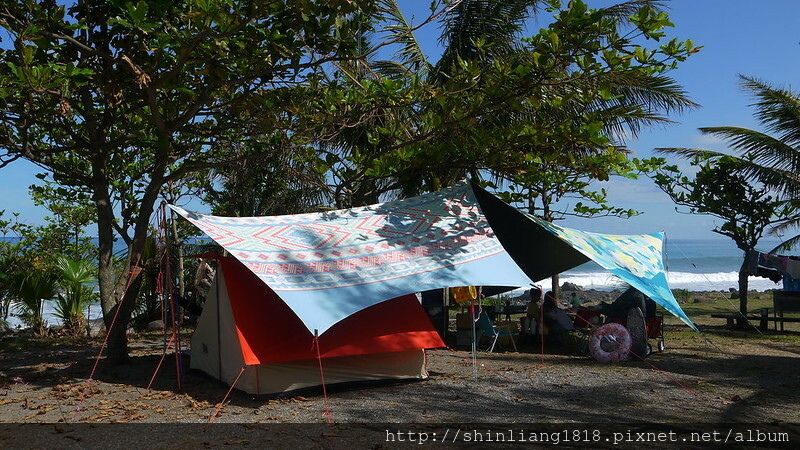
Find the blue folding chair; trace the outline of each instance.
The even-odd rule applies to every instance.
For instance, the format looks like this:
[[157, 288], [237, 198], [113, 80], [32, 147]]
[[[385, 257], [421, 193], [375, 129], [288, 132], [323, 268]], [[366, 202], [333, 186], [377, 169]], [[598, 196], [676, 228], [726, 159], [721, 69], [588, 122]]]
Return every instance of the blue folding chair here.
[[485, 312], [481, 312], [478, 320], [476, 323], [476, 327], [479, 332], [478, 339], [482, 336], [486, 336], [493, 341], [488, 351], [492, 353], [500, 337], [509, 338], [513, 346], [514, 351], [518, 351], [515, 342], [514, 337], [520, 333], [516, 332], [498, 329], [498, 327], [494, 326], [491, 320]]

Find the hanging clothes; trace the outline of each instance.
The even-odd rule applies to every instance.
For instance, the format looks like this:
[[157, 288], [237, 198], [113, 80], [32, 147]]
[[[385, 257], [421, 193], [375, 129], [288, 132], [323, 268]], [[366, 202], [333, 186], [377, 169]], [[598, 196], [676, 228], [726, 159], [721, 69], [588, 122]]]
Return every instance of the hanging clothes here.
[[796, 280], [800, 280], [800, 260], [789, 257], [786, 262], [786, 273], [792, 278]]
[[774, 257], [777, 255], [766, 254], [752, 249], [749, 253], [748, 273], [751, 275], [767, 278], [776, 283], [780, 282], [783, 278], [782, 272], [777, 268], [780, 264], [780, 259]]

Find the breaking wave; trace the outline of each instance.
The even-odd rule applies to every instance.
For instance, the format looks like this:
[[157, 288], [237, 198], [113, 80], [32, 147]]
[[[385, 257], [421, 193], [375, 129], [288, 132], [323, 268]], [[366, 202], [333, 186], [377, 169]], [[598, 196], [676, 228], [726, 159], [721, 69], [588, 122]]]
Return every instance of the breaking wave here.
[[[727, 291], [731, 288], [738, 288], [738, 272], [699, 273], [681, 272], [667, 272], [670, 287], [674, 289], [687, 289], [691, 291]], [[623, 284], [620, 280], [606, 272], [566, 272], [560, 276], [560, 283], [569, 282], [587, 289], [610, 290], [621, 288]], [[782, 288], [782, 283], [775, 283], [768, 279], [759, 277], [749, 277], [749, 290], [763, 291]], [[542, 284], [543, 288], [550, 289], [550, 280], [543, 280]]]

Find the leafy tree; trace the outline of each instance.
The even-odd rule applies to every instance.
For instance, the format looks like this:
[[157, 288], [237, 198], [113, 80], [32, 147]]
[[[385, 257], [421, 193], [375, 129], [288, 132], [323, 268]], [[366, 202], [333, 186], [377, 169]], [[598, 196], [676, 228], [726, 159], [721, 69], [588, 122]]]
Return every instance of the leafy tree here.
[[[634, 135], [645, 126], [668, 123], [667, 114], [696, 106], [665, 72], [697, 50], [690, 41], [673, 40], [651, 49], [633, 44], [640, 37], [657, 42], [671, 23], [655, 2], [633, 1], [593, 11], [580, 1], [574, 1], [562, 8], [560, 2], [463, 0], [445, 9], [441, 19], [443, 55], [435, 64], [425, 56], [411, 26], [394, 1], [384, 1], [388, 32], [401, 46], [394, 61], [363, 60], [339, 67], [338, 76], [330, 84], [335, 99], [336, 111], [352, 115], [348, 126], [334, 129], [322, 148], [332, 171], [335, 191], [339, 206], [376, 202], [387, 191], [407, 196], [438, 189], [468, 175], [478, 179], [488, 173], [497, 187], [509, 187], [503, 198], [529, 206], [530, 212], [551, 221], [567, 213], [587, 216], [607, 214], [629, 216], [637, 212], [607, 205], [604, 189], [594, 189], [592, 181], [616, 176], [637, 177], [639, 161], [629, 160], [619, 146], [623, 133]], [[553, 22], [530, 38], [521, 38], [524, 22], [544, 6], [555, 14]], [[560, 199], [577, 198], [572, 210], [556, 211]], [[374, 94], [379, 101], [364, 101]]]
[[[556, 159], [566, 154], [606, 153], [622, 129], [634, 133], [644, 126], [668, 122], [664, 114], [693, 106], [679, 87], [662, 74], [697, 50], [690, 41], [673, 40], [651, 49], [633, 44], [636, 39], [645, 38], [654, 41], [663, 37], [663, 29], [671, 25], [666, 14], [654, 7], [657, 2], [633, 1], [594, 11], [578, 0], [559, 9], [559, 2], [463, 0], [444, 10], [442, 41], [445, 55], [435, 65], [425, 57], [411, 27], [393, 1], [385, 1], [389, 35], [401, 45], [396, 61], [363, 60], [348, 66], [340, 65], [335, 77], [322, 87], [316, 118], [330, 118], [330, 124], [318, 125], [325, 159], [332, 171], [336, 197], [350, 195], [349, 205], [369, 202], [392, 190], [406, 196], [437, 189], [469, 174], [478, 175], [485, 172], [509, 179], [521, 172], [535, 173], [538, 158]], [[555, 14], [553, 22], [530, 38], [521, 38], [522, 21], [530, 16], [533, 6], [547, 4]], [[586, 172], [587, 177], [603, 179], [609, 172]], [[634, 32], [622, 33], [625, 27], [634, 27]]]
[[15, 274], [27, 269], [27, 264], [24, 263], [23, 252], [23, 247], [20, 241], [18, 231], [20, 225], [16, 220], [19, 214], [14, 214], [13, 218], [9, 220], [4, 219], [5, 210], [0, 210], [0, 232], [3, 236], [0, 240], [0, 319], [7, 320], [9, 315], [13, 292], [14, 291], [13, 282]]
[[712, 215], [724, 220], [712, 230], [724, 236], [731, 238], [739, 249], [743, 251], [743, 261], [739, 271], [738, 284], [740, 296], [740, 311], [742, 315], [740, 323], [744, 322], [747, 313], [748, 291], [748, 267], [750, 263], [751, 251], [757, 247], [759, 241], [770, 227], [800, 218], [800, 208], [767, 186], [752, 183], [741, 173], [746, 165], [739, 158], [706, 154], [699, 154], [691, 161], [691, 165], [699, 169], [693, 178], [682, 174], [676, 166], [665, 166], [650, 174], [654, 181], [677, 205], [686, 206], [691, 214], [699, 213]]
[[[11, 38], [12, 48], [0, 52], [0, 167], [22, 157], [51, 172], [55, 182], [86, 194], [94, 203], [99, 245], [99, 286], [105, 323], [109, 327], [118, 307], [122, 310], [109, 338], [108, 361], [115, 363], [127, 360], [126, 328], [141, 281], [134, 267], [140, 264], [150, 218], [163, 187], [198, 170], [239, 158], [236, 143], [247, 136], [260, 136], [264, 129], [287, 130], [289, 104], [298, 100], [295, 84], [304, 82], [320, 65], [351, 56], [354, 45], [343, 37], [351, 36], [349, 15], [361, 9], [369, 12], [373, 5], [367, 0], [298, 1], [192, 0], [163, 1], [75, 0], [65, 6], [49, 0], [10, 0], [0, 5], [0, 26]], [[117, 279], [112, 251], [115, 234], [129, 247], [122, 275]]]
[[81, 260], [95, 257], [97, 253], [97, 247], [85, 233], [85, 229], [93, 223], [94, 215], [94, 207], [86, 194], [78, 190], [56, 185], [43, 174], [39, 174], [39, 178], [46, 182], [41, 185], [33, 185], [28, 188], [34, 203], [38, 206], [43, 206], [53, 214], [44, 218], [48, 225], [39, 229], [37, 239], [49, 241], [47, 247], [55, 254], [68, 256], [77, 260]]
[[[765, 127], [766, 132], [731, 126], [700, 128], [702, 133], [722, 138], [740, 156], [738, 169], [747, 179], [761, 183], [778, 191], [796, 207], [800, 207], [800, 94], [789, 90], [780, 89], [757, 79], [741, 76], [741, 86], [754, 97], [755, 118]], [[691, 158], [700, 153], [722, 155], [701, 149], [671, 148], [661, 150]], [[800, 226], [800, 217], [793, 220], [787, 220], [777, 227], [775, 231], [784, 231], [792, 227]], [[788, 248], [800, 242], [800, 234], [786, 241], [783, 247]]]
[[[199, 174], [203, 182], [203, 201], [212, 206], [212, 213], [225, 216], [255, 216], [289, 214], [308, 212], [331, 203], [325, 185], [324, 174], [317, 171], [313, 164], [313, 157], [303, 157], [313, 150], [303, 146], [286, 148], [281, 152], [266, 151], [271, 157], [246, 158], [223, 167], [212, 169], [206, 173]], [[249, 151], [257, 155], [265, 153], [259, 143], [255, 143]]]

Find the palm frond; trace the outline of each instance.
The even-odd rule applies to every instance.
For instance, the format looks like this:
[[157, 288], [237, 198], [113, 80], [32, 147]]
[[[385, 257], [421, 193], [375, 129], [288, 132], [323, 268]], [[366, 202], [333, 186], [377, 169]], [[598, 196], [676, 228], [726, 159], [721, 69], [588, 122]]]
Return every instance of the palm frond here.
[[670, 148], [655, 148], [654, 150], [656, 153], [677, 155], [689, 159], [704, 156], [717, 157], [730, 156], [728, 154], [696, 148], [676, 147]]
[[[800, 247], [800, 235], [797, 235], [784, 240], [780, 244], [769, 251], [769, 253], [776, 253], [789, 250]], [[779, 227], [776, 227], [775, 231], [780, 231], [779, 228], [783, 228], [783, 226]], [[785, 226], [790, 224], [784, 224]]]
[[385, 12], [390, 21], [385, 27], [391, 38], [396, 40], [402, 47], [394, 53], [399, 60], [398, 62], [408, 67], [408, 70], [422, 76], [427, 75], [430, 71], [432, 66], [430, 64], [414, 34], [411, 25], [406, 19], [395, 0], [383, 0], [382, 5], [382, 11]]
[[732, 147], [741, 152], [756, 163], [786, 171], [793, 171], [797, 172], [800, 167], [800, 152], [795, 148], [781, 140], [761, 132], [739, 127], [703, 127], [700, 131], [723, 139]]
[[519, 48], [518, 34], [522, 31], [525, 21], [542, 1], [538, 0], [464, 0], [446, 14], [443, 21], [443, 31], [439, 41], [445, 49], [435, 68], [437, 73], [446, 74], [459, 59], [472, 60], [479, 56], [478, 41], [483, 40], [490, 43], [489, 55], [509, 54]]
[[647, 6], [659, 11], [665, 9], [665, 2], [662, 0], [630, 0], [601, 9], [603, 15], [607, 17], [615, 18], [620, 21], [627, 21], [628, 17], [635, 13], [642, 7]]
[[416, 74], [413, 70], [404, 64], [398, 61], [384, 60], [380, 60], [372, 63], [372, 67], [380, 74], [391, 79], [399, 80], [406, 79]]
[[69, 285], [79, 285], [92, 282], [95, 278], [96, 267], [90, 260], [73, 260], [60, 255], [55, 262], [55, 268], [59, 271], [63, 283]]
[[796, 148], [800, 145], [800, 96], [793, 92], [782, 89], [778, 89], [760, 80], [742, 76], [742, 86], [754, 95], [756, 102], [750, 105], [756, 108], [755, 116], [768, 132], [775, 133], [778, 139]]

